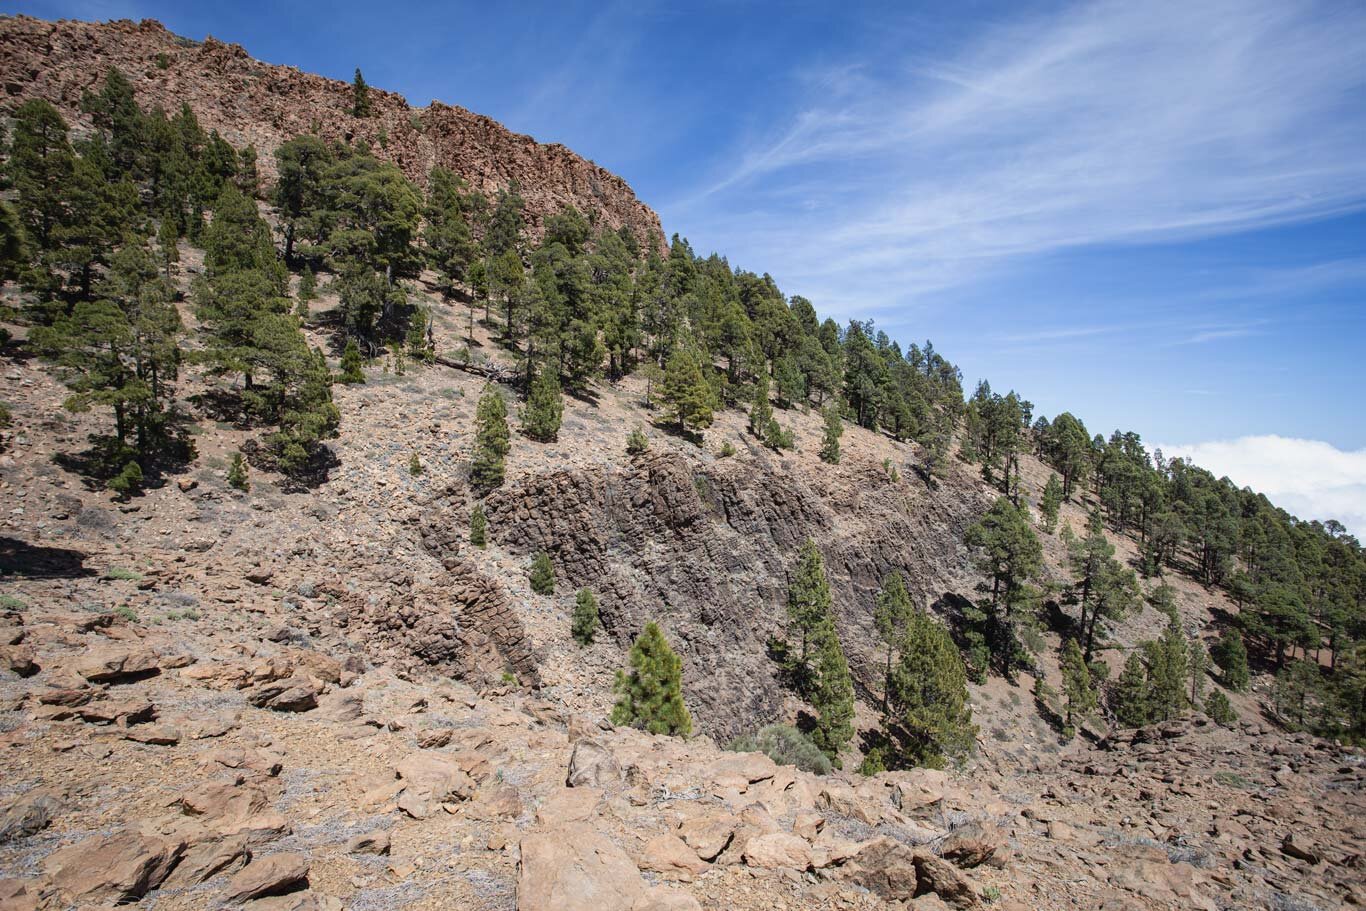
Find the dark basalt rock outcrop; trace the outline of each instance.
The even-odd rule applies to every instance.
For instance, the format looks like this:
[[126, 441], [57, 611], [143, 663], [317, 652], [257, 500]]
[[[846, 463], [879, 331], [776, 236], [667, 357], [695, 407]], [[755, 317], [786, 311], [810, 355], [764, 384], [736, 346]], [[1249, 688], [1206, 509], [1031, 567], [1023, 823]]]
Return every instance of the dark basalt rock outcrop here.
[[867, 685], [875, 680], [880, 659], [870, 611], [883, 576], [896, 569], [904, 573], [923, 604], [954, 584], [967, 558], [960, 544], [963, 529], [975, 518], [973, 496], [945, 487], [932, 491], [917, 482], [893, 483], [872, 466], [844, 466], [822, 474], [819, 485], [799, 468], [747, 460], [695, 461], [674, 453], [642, 455], [627, 466], [561, 470], [512, 481], [486, 498], [491, 533], [498, 544], [517, 553], [549, 552], [560, 580], [571, 587], [590, 586], [598, 595], [604, 629], [625, 648], [651, 618], [662, 622], [684, 661], [685, 689], [702, 729], [726, 737], [775, 718], [785, 693], [765, 645], [784, 631], [787, 574], [802, 543], [810, 537], [822, 548], [840, 614], [836, 620], [854, 672]]

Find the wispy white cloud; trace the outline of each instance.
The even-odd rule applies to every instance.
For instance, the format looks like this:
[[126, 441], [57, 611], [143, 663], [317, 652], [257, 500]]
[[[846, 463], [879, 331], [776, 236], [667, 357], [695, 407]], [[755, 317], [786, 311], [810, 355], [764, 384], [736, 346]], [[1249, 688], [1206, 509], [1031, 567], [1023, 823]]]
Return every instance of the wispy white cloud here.
[[[1366, 20], [1366, 6], [1273, 0], [1114, 2], [1103, 0], [998, 28], [942, 60], [908, 59], [832, 67], [824, 78], [804, 73], [801, 108], [770, 137], [733, 158], [728, 169], [667, 210], [683, 215], [719, 247], [772, 272], [796, 289], [852, 312], [971, 282], [1005, 261], [1090, 244], [1143, 243], [1213, 235], [1355, 211], [1366, 203]], [[792, 187], [801, 186], [801, 206], [791, 202]]]
[[1184, 445], [1160, 445], [1165, 456], [1186, 458], [1221, 477], [1227, 476], [1237, 484], [1266, 494], [1273, 503], [1304, 519], [1337, 520], [1359, 537], [1366, 537], [1366, 449], [1346, 452], [1324, 441], [1265, 435]]

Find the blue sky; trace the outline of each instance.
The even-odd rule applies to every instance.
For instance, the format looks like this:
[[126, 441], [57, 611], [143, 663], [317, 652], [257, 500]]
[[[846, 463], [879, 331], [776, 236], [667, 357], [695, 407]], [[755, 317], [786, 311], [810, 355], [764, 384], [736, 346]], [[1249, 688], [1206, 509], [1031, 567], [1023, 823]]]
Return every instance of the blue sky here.
[[[237, 41], [256, 57], [344, 79], [360, 64], [371, 84], [401, 92], [417, 106], [436, 98], [484, 113], [541, 140], [561, 142], [619, 174], [700, 252], [718, 251], [841, 319], [869, 316], [900, 340], [931, 338], [967, 375], [1019, 390], [1045, 415], [1071, 409], [1095, 431], [1135, 429], [1149, 442], [1217, 460], [1210, 467], [1366, 531], [1366, 423], [1360, 403], [1366, 364], [1366, 10], [1359, 1], [1235, 0], [1051, 3], [751, 3], [494, 4], [341, 2], [312, 4], [41, 0], [7, 7], [49, 18], [158, 18], [183, 35]], [[1289, 467], [1268, 451], [1267, 439], [1323, 443], [1346, 461], [1345, 473], [1319, 479], [1325, 451], [1306, 445]], [[1311, 495], [1288, 490], [1288, 474], [1315, 487]]]

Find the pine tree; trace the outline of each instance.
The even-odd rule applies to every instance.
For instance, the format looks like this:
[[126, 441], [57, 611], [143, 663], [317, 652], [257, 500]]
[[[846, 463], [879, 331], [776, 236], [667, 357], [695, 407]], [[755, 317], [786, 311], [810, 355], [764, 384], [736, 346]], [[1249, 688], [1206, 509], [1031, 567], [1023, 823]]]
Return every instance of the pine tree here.
[[543, 551], [538, 551], [533, 559], [529, 575], [529, 583], [534, 592], [544, 595], [553, 595], [555, 583], [554, 569], [549, 555]]
[[1210, 657], [1199, 636], [1193, 635], [1187, 639], [1187, 653], [1188, 659], [1187, 674], [1189, 682], [1189, 702], [1191, 706], [1199, 706], [1203, 700], [1206, 674], [1210, 663]]
[[135, 434], [138, 456], [143, 460], [167, 442], [165, 430], [167, 408], [182, 356], [177, 340], [181, 330], [180, 317], [172, 302], [172, 289], [162, 276], [149, 249], [131, 240], [112, 257], [109, 272], [98, 284], [98, 300], [77, 302], [69, 315], [59, 315], [51, 326], [35, 328], [30, 336], [34, 347], [61, 367], [63, 378], [72, 394], [64, 403], [69, 410], [80, 412], [95, 406], [112, 409], [115, 436], [121, 448], [130, 433]]
[[766, 369], [761, 367], [754, 386], [752, 402], [749, 414], [749, 428], [750, 432], [761, 439], [765, 437], [770, 425], [774, 423], [772, 406], [769, 400], [770, 385]]
[[1189, 670], [1189, 659], [1186, 639], [1180, 624], [1176, 618], [1171, 618], [1161, 638], [1155, 642], [1145, 643], [1144, 649], [1148, 670], [1149, 704], [1152, 721], [1164, 721], [1181, 715], [1187, 707], [1186, 688]]
[[884, 674], [884, 711], [887, 711], [887, 689], [889, 688], [893, 662], [897, 654], [903, 647], [914, 609], [900, 572], [892, 572], [885, 577], [875, 599], [874, 622], [879, 635], [887, 650], [886, 663]]
[[305, 266], [300, 276], [296, 296], [296, 314], [302, 320], [307, 319], [310, 314], [309, 303], [317, 297], [316, 278], [310, 266]]
[[1074, 729], [1076, 720], [1084, 718], [1091, 714], [1097, 708], [1097, 693], [1088, 668], [1084, 660], [1079, 646], [1074, 638], [1068, 638], [1064, 647], [1061, 662], [1061, 668], [1063, 680], [1063, 691], [1067, 699], [1066, 712], [1066, 724], [1068, 729]]
[[806, 403], [806, 381], [794, 357], [782, 354], [774, 363], [774, 377], [777, 393], [777, 400], [779, 407], [786, 409], [797, 403]]
[[238, 451], [233, 454], [227, 475], [227, 482], [231, 487], [245, 492], [250, 489], [247, 463], [242, 453]]
[[158, 228], [157, 243], [160, 260], [164, 276], [169, 281], [173, 276], [175, 264], [179, 262], [178, 239], [178, 227], [173, 219], [163, 217]]
[[1167, 583], [1162, 581], [1149, 595], [1147, 600], [1154, 608], [1169, 618], [1177, 617], [1176, 591]]
[[1043, 489], [1040, 508], [1044, 521], [1044, 529], [1051, 534], [1055, 530], [1060, 507], [1063, 500], [1062, 486], [1057, 474], [1050, 474], [1049, 480]]
[[510, 438], [507, 424], [505, 403], [495, 387], [490, 383], [485, 388], [477, 406], [475, 443], [470, 475], [472, 485], [479, 491], [491, 490], [503, 484], [505, 474], [505, 458], [510, 449]]
[[522, 432], [531, 439], [541, 442], [552, 442], [556, 440], [561, 424], [564, 404], [558, 378], [553, 367], [546, 366], [533, 378], [522, 417]]
[[627, 435], [626, 450], [628, 454], [635, 455], [643, 453], [647, 451], [649, 447], [649, 443], [648, 439], [640, 427], [637, 426]]
[[408, 468], [409, 474], [415, 477], [423, 474], [424, 469], [418, 454], [415, 452], [411, 454]]
[[670, 647], [658, 625], [651, 621], [634, 643], [629, 658], [632, 669], [629, 674], [618, 670], [614, 690], [619, 696], [611, 714], [611, 723], [640, 728], [657, 735], [687, 736], [691, 731], [691, 719], [681, 696], [681, 661]]
[[815, 660], [816, 678], [810, 701], [818, 713], [812, 739], [832, 761], [838, 764], [837, 755], [853, 736], [854, 700], [853, 683], [843, 651], [831, 617], [818, 631], [815, 644]]
[[884, 736], [895, 748], [893, 765], [915, 765], [942, 768], [946, 762], [960, 763], [972, 752], [977, 732], [973, 723], [963, 661], [947, 630], [923, 612], [912, 609], [904, 627], [905, 632], [899, 647], [900, 656], [889, 675], [887, 705], [884, 722]]
[[362, 384], [367, 381], [363, 369], [363, 361], [359, 347], [355, 339], [351, 338], [347, 340], [341, 359], [341, 371], [338, 377], [338, 381], [345, 384]]
[[818, 713], [813, 739], [832, 760], [853, 735], [853, 687], [847, 664], [834, 624], [831, 595], [820, 552], [813, 541], [808, 540], [803, 547], [789, 585], [788, 596], [789, 627], [800, 639], [799, 651], [788, 656], [788, 672]]
[[416, 360], [426, 364], [434, 362], [434, 352], [429, 341], [429, 317], [428, 312], [424, 307], [415, 307], [409, 318], [409, 322], [405, 340], [407, 353]]
[[1148, 724], [1151, 719], [1151, 711], [1149, 697], [1149, 686], [1142, 660], [1137, 652], [1131, 652], [1127, 659], [1113, 693], [1112, 706], [1116, 719], [1121, 726], [1133, 728]]
[[596, 630], [599, 624], [599, 613], [597, 601], [590, 589], [582, 588], [577, 592], [575, 607], [573, 612], [571, 632], [574, 639], [582, 646], [587, 646], [592, 644]]
[[[789, 639], [795, 637], [799, 644], [795, 646], [790, 640], [788, 647], [788, 672], [796, 682], [799, 691], [805, 692], [814, 676], [812, 657], [814, 642], [821, 628], [830, 618], [832, 603], [830, 591], [824, 572], [822, 555], [812, 540], [808, 540], [801, 550], [797, 566], [790, 578], [787, 596]], [[800, 650], [793, 653], [794, 646]]]
[[1211, 656], [1220, 669], [1222, 683], [1228, 688], [1236, 692], [1246, 691], [1249, 684], [1248, 656], [1241, 632], [1235, 628], [1230, 627], [1225, 629], [1219, 641], [1213, 650]]
[[1227, 697], [1222, 690], [1215, 689], [1204, 702], [1204, 711], [1215, 723], [1225, 727], [1230, 727], [1238, 720], [1238, 716]]
[[280, 470], [287, 475], [299, 477], [313, 466], [320, 441], [337, 435], [341, 415], [333, 401], [331, 391], [333, 379], [321, 350], [309, 348], [294, 316], [286, 314], [268, 314], [261, 319], [252, 341], [261, 353], [261, 364], [270, 381], [252, 399], [253, 409], [277, 425], [277, 430], [266, 438]]
[[55, 108], [46, 101], [31, 98], [13, 111], [13, 135], [6, 172], [17, 195], [16, 206], [28, 237], [42, 251], [53, 247], [53, 233], [67, 218], [66, 202], [68, 187], [76, 166], [76, 158], [68, 137], [68, 126]]
[[836, 407], [832, 405], [824, 411], [824, 433], [822, 446], [819, 454], [822, 461], [832, 464], [838, 464], [841, 458], [840, 447], [840, 438], [844, 431], [842, 419]]
[[673, 352], [667, 363], [660, 393], [662, 399], [668, 404], [681, 431], [701, 431], [712, 423], [715, 400], [711, 387], [706, 381], [700, 356], [691, 348], [680, 347]]
[[361, 69], [356, 67], [352, 87], [353, 103], [352, 116], [359, 118], [369, 117], [371, 110], [369, 88], [363, 77]]
[[487, 519], [482, 505], [476, 505], [471, 512], [469, 540], [471, 544], [482, 549], [487, 545]]

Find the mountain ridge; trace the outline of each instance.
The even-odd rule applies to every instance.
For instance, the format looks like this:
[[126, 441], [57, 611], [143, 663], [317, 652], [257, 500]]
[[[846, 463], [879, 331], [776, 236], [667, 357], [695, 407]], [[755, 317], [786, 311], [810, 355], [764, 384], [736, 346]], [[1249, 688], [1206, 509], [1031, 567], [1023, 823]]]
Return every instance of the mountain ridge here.
[[351, 117], [351, 85], [289, 66], [256, 61], [242, 46], [208, 38], [200, 42], [178, 37], [157, 20], [90, 23], [73, 20], [50, 22], [22, 15], [0, 18], [0, 83], [7, 95], [48, 99], [73, 125], [90, 122], [81, 110], [82, 92], [97, 89], [111, 66], [127, 74], [142, 106], [160, 105], [171, 114], [188, 103], [206, 129], [216, 129], [234, 146], [256, 145], [262, 177], [274, 178], [274, 149], [294, 136], [314, 132], [326, 140], [367, 141], [377, 157], [398, 165], [411, 180], [425, 186], [430, 168], [440, 165], [462, 177], [477, 191], [491, 197], [515, 180], [526, 203], [529, 236], [539, 238], [544, 219], [570, 204], [585, 212], [599, 212], [608, 228], [629, 227], [641, 243], [663, 249], [665, 239], [658, 215], [640, 200], [624, 179], [558, 143], [545, 144], [511, 131], [492, 118], [435, 100], [425, 108], [412, 107], [400, 94], [370, 87], [371, 115]]

